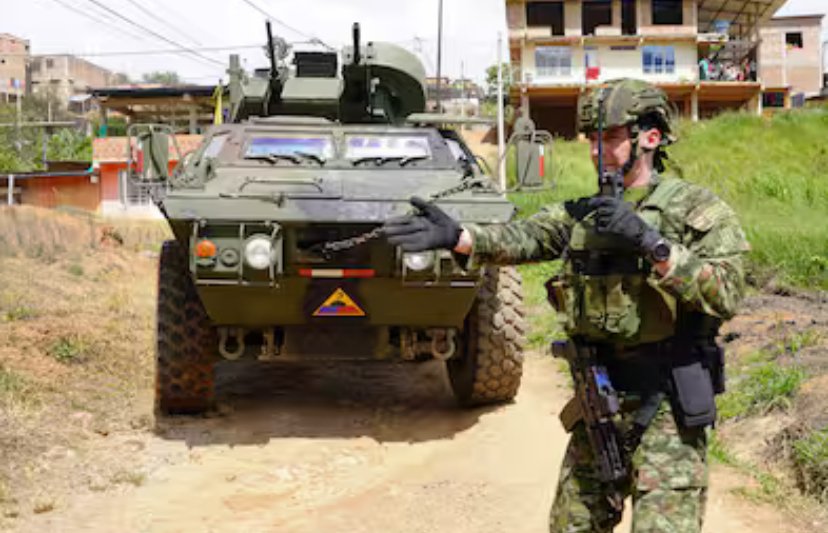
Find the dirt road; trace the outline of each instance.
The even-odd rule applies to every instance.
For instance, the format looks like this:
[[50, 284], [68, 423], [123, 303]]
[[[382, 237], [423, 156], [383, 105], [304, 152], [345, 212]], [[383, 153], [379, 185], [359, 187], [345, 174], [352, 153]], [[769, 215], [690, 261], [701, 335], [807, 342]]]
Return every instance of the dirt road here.
[[[165, 420], [157, 431], [139, 430], [91, 436], [88, 455], [103, 463], [117, 464], [124, 482], [115, 489], [95, 486], [94, 479], [78, 480], [75, 490], [55, 498], [54, 509], [17, 521], [18, 531], [81, 532], [422, 532], [543, 532], [566, 437], [555, 417], [567, 394], [554, 362], [537, 355], [528, 356], [524, 385], [515, 404], [493, 409], [460, 412], [453, 405], [441, 367], [434, 363], [417, 366], [381, 366], [351, 363], [334, 367], [236, 367], [220, 372], [221, 414], [210, 418]], [[727, 490], [743, 481], [731, 473], [716, 471], [705, 532], [787, 532], [784, 517], [772, 510], [745, 503]]]

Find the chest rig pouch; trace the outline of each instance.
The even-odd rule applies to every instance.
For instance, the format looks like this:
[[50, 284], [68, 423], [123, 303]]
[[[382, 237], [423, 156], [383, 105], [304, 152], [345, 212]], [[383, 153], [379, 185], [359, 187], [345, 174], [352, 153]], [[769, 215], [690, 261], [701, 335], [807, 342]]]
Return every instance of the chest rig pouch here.
[[[593, 342], [609, 343], [623, 346], [661, 341], [675, 335], [678, 309], [676, 299], [660, 287], [648, 261], [617, 240], [596, 232], [592, 213], [573, 224], [562, 274], [546, 282], [549, 299], [558, 312], [564, 329], [569, 336], [579, 336]], [[682, 242], [682, 237], [675, 228], [681, 226], [672, 224], [664, 215], [664, 207], [674, 192], [673, 179], [660, 184], [641, 204], [637, 212], [647, 223], [659, 229], [669, 241]]]

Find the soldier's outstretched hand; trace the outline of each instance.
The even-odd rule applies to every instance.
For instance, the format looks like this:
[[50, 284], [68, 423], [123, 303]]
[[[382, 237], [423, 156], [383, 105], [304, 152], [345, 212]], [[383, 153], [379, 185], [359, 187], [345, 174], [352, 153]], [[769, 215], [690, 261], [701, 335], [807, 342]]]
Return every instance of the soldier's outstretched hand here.
[[460, 224], [438, 207], [418, 197], [412, 197], [410, 202], [419, 212], [388, 220], [383, 226], [383, 230], [390, 244], [401, 247], [405, 252], [415, 252], [438, 249], [452, 249], [456, 246], [462, 231]]

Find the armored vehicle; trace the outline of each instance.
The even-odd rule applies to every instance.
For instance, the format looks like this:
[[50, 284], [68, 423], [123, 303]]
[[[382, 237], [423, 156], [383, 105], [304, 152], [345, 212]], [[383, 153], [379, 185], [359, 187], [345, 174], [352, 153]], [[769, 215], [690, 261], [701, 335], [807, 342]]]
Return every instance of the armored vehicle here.
[[435, 358], [444, 362], [453, 391], [461, 406], [506, 401], [516, 394], [522, 373], [524, 325], [520, 279], [513, 268], [478, 268], [447, 252], [407, 254], [387, 243], [380, 228], [386, 219], [411, 213], [410, 197], [416, 195], [436, 202], [451, 215], [464, 222], [489, 223], [509, 221], [515, 210], [445, 117], [423, 114], [426, 103], [425, 71], [416, 56], [392, 44], [361, 42], [355, 25], [353, 44], [339, 53], [312, 51], [293, 53], [293, 68], [286, 65], [286, 50], [269, 38], [270, 68], [250, 77], [241, 71], [237, 57], [231, 57], [228, 120], [209, 129], [200, 146], [169, 172], [168, 147], [174, 139], [155, 126], [134, 130], [142, 155], [144, 179], [164, 180], [166, 192], [156, 201], [176, 237], [163, 245], [159, 267], [157, 321], [157, 406], [161, 413], [196, 413], [209, 409], [214, 397], [214, 364], [223, 359], [255, 358], [273, 362], [319, 358], [422, 361]]

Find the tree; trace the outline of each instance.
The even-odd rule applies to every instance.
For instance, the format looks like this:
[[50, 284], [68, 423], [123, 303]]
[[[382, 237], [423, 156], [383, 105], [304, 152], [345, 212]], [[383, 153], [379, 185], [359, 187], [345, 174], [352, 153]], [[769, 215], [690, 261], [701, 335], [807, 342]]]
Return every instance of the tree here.
[[[498, 87], [497, 83], [498, 79], [498, 68], [496, 64], [486, 68], [487, 98], [492, 101], [496, 101]], [[512, 84], [511, 75], [511, 69], [509, 64], [504, 62], [503, 65], [503, 86], [504, 98], [507, 98]]]
[[164, 85], [179, 85], [183, 83], [178, 73], [173, 71], [155, 71], [143, 74], [142, 78], [145, 83], [158, 83]]
[[47, 159], [53, 161], [91, 161], [92, 157], [92, 142], [91, 138], [77, 131], [69, 129], [62, 129], [56, 134], [51, 136], [48, 143], [47, 152]]
[[132, 83], [130, 76], [126, 73], [122, 72], [119, 72], [114, 74], [113, 78], [112, 83], [116, 85], [124, 85]]

